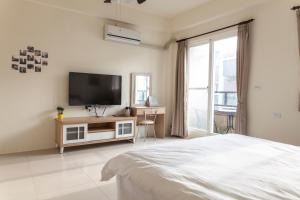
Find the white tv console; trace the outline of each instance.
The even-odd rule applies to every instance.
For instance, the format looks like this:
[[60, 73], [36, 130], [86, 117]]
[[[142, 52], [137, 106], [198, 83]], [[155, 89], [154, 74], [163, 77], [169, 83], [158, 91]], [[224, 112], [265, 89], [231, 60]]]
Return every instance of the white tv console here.
[[66, 118], [62, 120], [55, 119], [56, 129], [56, 144], [58, 148], [59, 147], [61, 155], [64, 151], [64, 147], [68, 147], [86, 145], [93, 144], [111, 142], [115, 141], [128, 140], [135, 142], [135, 137], [136, 123], [137, 117], [99, 117], [101, 118], [93, 117], [77, 117], [75, 118]]

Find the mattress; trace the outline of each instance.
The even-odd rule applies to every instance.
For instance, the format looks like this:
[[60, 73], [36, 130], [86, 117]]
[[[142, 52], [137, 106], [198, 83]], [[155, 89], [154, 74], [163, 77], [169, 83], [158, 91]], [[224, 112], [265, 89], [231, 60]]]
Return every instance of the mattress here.
[[237, 199], [240, 200], [277, 200], [288, 199], [293, 200], [300, 199], [300, 148], [295, 146], [234, 134], [227, 134], [188, 140], [159, 145], [136, 151], [128, 152], [111, 159], [104, 167], [102, 171], [102, 180], [106, 181], [117, 175], [118, 178], [119, 188], [121, 192], [120, 199], [124, 196], [124, 200], [134, 200], [143, 199], [143, 196], [150, 200], [229, 200]]

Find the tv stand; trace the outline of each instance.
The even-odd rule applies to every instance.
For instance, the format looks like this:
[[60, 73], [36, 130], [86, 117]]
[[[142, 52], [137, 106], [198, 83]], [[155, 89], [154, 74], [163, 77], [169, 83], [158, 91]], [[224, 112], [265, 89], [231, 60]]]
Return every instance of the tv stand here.
[[55, 139], [57, 147], [59, 147], [61, 155], [64, 151], [64, 147], [80, 146], [84, 145], [104, 143], [118, 141], [126, 140], [130, 141], [135, 142], [136, 123], [137, 119], [136, 117], [84, 117], [66, 118], [62, 120], [55, 119], [56, 129], [56, 139]]

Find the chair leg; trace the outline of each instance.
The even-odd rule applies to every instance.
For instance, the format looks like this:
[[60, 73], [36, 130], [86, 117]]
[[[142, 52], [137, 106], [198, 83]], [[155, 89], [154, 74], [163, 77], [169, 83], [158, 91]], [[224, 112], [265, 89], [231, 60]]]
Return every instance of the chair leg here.
[[140, 129], [138, 125], [137, 128], [137, 134], [135, 135], [135, 139], [138, 139]]
[[145, 142], [146, 142], [146, 138], [148, 135], [148, 126], [146, 124], [145, 128], [144, 141]]
[[153, 132], [155, 140], [156, 142], [156, 135], [155, 126], [153, 126]]

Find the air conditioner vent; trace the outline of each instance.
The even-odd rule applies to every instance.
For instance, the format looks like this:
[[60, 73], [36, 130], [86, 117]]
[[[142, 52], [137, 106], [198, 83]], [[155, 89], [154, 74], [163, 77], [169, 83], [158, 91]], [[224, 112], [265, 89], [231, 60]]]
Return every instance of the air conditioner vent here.
[[142, 42], [141, 41], [140, 33], [134, 30], [121, 27], [112, 25], [105, 25], [104, 38], [106, 40], [125, 43], [131, 44], [138, 45]]

